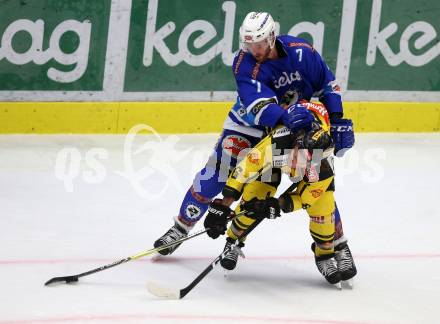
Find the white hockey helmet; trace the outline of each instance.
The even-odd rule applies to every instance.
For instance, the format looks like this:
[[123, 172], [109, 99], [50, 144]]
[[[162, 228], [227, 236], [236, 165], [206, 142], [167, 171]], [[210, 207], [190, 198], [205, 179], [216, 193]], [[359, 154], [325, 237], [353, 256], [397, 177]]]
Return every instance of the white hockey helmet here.
[[275, 23], [272, 17], [269, 13], [265, 12], [249, 12], [246, 16], [239, 30], [241, 44], [244, 51], [248, 51], [248, 45], [252, 43], [257, 43], [266, 40], [271, 49], [273, 48], [275, 43]]

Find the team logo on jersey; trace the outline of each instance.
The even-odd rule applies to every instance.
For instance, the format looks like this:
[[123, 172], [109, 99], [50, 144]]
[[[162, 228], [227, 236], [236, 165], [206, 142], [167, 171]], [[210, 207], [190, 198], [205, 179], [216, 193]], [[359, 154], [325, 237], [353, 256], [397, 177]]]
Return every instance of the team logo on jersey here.
[[249, 162], [253, 164], [257, 164], [259, 163], [261, 158], [260, 153], [259, 151], [252, 151], [248, 154], [247, 158]]
[[192, 204], [190, 204], [186, 206], [185, 213], [188, 218], [192, 219], [196, 219], [200, 216], [201, 212], [200, 208]]
[[282, 107], [285, 108], [293, 104], [295, 104], [298, 102], [300, 94], [299, 93], [297, 89], [292, 89], [294, 90], [288, 90], [283, 96], [280, 102]]
[[310, 190], [311, 195], [315, 198], [317, 198], [321, 196], [323, 192], [323, 190], [321, 189], [313, 189], [315, 190]]
[[276, 80], [274, 82], [274, 87], [277, 89], [283, 86], [289, 85], [296, 81], [300, 81], [303, 79], [298, 71], [292, 72], [289, 75], [288, 73], [284, 71], [280, 77]]
[[222, 144], [222, 148], [225, 153], [234, 158], [237, 158], [239, 154], [243, 149], [247, 149], [251, 147], [251, 144], [249, 140], [244, 137], [237, 135], [228, 135], [223, 139]]

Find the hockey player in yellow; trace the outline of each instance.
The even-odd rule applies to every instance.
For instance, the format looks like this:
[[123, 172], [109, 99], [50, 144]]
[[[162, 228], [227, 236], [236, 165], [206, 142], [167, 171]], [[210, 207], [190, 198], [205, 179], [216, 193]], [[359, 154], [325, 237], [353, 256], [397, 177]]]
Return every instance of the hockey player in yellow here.
[[[280, 216], [280, 210], [287, 213], [302, 209], [306, 210], [310, 218], [309, 230], [314, 242], [312, 248], [318, 269], [328, 282], [339, 285], [341, 281], [350, 280], [357, 272], [347, 243], [343, 242], [335, 247], [334, 240], [335, 228], [334, 215], [335, 207], [334, 194], [333, 143], [330, 134], [330, 125], [327, 111], [322, 104], [305, 102], [288, 107], [292, 110], [299, 106], [305, 107], [313, 113], [315, 119], [310, 129], [304, 129], [294, 134], [285, 126], [278, 126], [257, 144], [242, 160], [232, 172], [222, 192], [224, 198], [214, 200], [211, 204], [204, 224], [208, 231], [208, 235], [215, 238], [226, 231], [226, 217], [232, 213], [229, 206], [241, 197], [241, 201], [236, 211], [246, 210], [246, 214], [235, 218], [227, 231], [227, 241], [225, 247], [228, 251], [221, 262], [222, 266], [229, 270], [234, 269], [244, 241], [236, 242], [238, 236], [259, 218], [274, 218]], [[293, 182], [292, 186], [278, 198], [274, 198], [282, 173], [287, 174]]]

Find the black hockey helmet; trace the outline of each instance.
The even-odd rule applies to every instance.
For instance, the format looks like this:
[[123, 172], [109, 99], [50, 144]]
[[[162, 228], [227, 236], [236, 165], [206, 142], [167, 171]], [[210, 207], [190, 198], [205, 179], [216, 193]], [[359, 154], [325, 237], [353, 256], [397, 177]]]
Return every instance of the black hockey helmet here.
[[334, 145], [333, 141], [329, 132], [322, 128], [318, 121], [312, 121], [311, 129], [307, 130], [301, 130], [295, 134], [296, 138], [296, 146], [300, 149], [307, 149], [311, 155], [314, 150], [333, 151]]

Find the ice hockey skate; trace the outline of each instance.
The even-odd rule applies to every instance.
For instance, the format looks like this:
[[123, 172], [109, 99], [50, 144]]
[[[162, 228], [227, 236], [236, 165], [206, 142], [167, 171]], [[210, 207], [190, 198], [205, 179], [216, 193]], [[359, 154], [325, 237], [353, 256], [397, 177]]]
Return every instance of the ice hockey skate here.
[[[188, 232], [183, 228], [176, 223], [166, 232], [166, 233], [154, 242], [154, 247], [156, 248], [166, 244], [168, 244], [188, 236]], [[168, 248], [158, 251], [159, 254], [163, 256], [172, 254], [180, 245], [182, 243], [178, 243], [178, 244], [172, 246]]]
[[241, 249], [243, 246], [244, 248], [244, 244], [245, 243], [241, 242], [237, 245], [233, 239], [228, 237], [226, 240], [226, 243], [224, 248], [224, 252], [227, 251], [224, 256], [220, 262], [221, 266], [225, 269], [227, 270], [231, 270], [235, 269], [236, 266], [238, 261], [238, 256], [245, 257]]
[[[342, 289], [342, 278], [338, 268], [334, 253], [326, 255], [318, 256], [317, 257], [315, 253], [315, 263], [319, 271], [329, 283], [334, 285], [338, 290]], [[314, 254], [315, 252], [315, 243], [312, 243], [311, 248]]]
[[334, 257], [334, 254], [329, 254], [327, 255], [319, 256], [315, 256], [315, 262], [317, 267], [319, 271], [329, 283], [333, 285], [338, 289], [342, 289], [342, 283], [341, 285], [342, 278], [337, 266], [337, 263]]
[[342, 287], [353, 289], [353, 277], [357, 274], [357, 270], [350, 250], [348, 246], [347, 242], [343, 242], [335, 246], [335, 261], [336, 259], [338, 269], [341, 275], [342, 283]]

